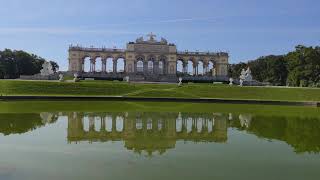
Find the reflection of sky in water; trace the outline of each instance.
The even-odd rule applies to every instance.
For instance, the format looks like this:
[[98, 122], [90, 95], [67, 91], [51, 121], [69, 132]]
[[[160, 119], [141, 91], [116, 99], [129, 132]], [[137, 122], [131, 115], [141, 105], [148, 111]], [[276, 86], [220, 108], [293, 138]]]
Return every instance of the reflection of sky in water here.
[[[320, 164], [320, 134], [320, 118], [314, 118], [265, 116], [250, 114], [231, 114], [155, 113], [126, 112], [128, 113], [48, 113], [21, 115], [0, 114], [0, 151], [2, 155], [0, 161], [0, 179], [108, 179], [161, 179], [165, 178], [176, 179], [209, 179], [225, 177], [227, 179], [272, 179], [282, 177], [288, 177], [288, 179], [317, 179], [320, 175], [318, 168]], [[269, 174], [262, 176], [266, 172]]]

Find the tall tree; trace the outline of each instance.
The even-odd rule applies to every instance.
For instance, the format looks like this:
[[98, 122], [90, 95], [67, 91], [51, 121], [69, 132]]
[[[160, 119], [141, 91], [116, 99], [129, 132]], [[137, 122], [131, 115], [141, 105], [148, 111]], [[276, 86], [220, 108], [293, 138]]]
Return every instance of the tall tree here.
[[[5, 49], [4, 51], [0, 51], [0, 78], [17, 78], [21, 75], [33, 75], [39, 73], [45, 60], [39, 56], [22, 51], [13, 51], [9, 49]], [[52, 65], [55, 72], [57, 71], [59, 67], [57, 63], [53, 61], [49, 61]]]
[[307, 47], [300, 45], [296, 46], [296, 50], [287, 54], [286, 59], [288, 63], [288, 68], [289, 72], [288, 77], [288, 82], [293, 86], [314, 86], [320, 83], [320, 51], [319, 47]]
[[287, 76], [288, 72], [287, 67], [287, 63], [285, 60], [284, 56], [277, 56], [271, 55], [269, 56], [261, 57], [254, 61], [250, 61], [248, 64], [252, 71], [252, 73], [256, 80], [264, 82], [269, 82], [275, 85], [286, 85]]

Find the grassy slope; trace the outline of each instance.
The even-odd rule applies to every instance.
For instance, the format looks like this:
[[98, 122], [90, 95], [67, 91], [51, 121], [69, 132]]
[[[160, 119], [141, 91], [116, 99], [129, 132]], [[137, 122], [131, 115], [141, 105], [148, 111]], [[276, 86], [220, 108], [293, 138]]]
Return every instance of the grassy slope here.
[[129, 84], [121, 82], [94, 81], [90, 82], [69, 83], [65, 82], [61, 83], [57, 82], [39, 81], [12, 81], [2, 80], [0, 83], [0, 93], [4, 95], [81, 95], [116, 96], [150, 97], [178, 97], [201, 98], [215, 98], [238, 99], [251, 99], [274, 100], [305, 101], [320, 101], [320, 89], [294, 88], [279, 88], [245, 87], [240, 87], [234, 86], [230, 87], [226, 85], [198, 84], [186, 84], [180, 87], [174, 84]]

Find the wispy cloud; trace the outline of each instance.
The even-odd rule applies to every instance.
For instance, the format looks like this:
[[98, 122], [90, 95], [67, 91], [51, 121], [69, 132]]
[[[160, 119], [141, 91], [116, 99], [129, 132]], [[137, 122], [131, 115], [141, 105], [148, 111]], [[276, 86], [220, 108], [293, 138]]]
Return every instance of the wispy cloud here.
[[140, 25], [152, 24], [156, 25], [157, 24], [175, 23], [179, 23], [202, 22], [217, 22], [218, 20], [217, 18], [209, 17], [206, 18], [189, 18], [171, 19], [161, 20], [155, 21], [151, 20], [135, 22], [131, 22], [119, 23], [109, 24], [106, 26], [101, 26], [97, 28], [93, 28], [89, 29], [90, 28], [74, 27], [0, 27], [0, 34], [8, 34], [27, 33], [31, 33], [54, 34], [65, 35], [72, 34], [102, 34], [121, 35], [125, 34], [130, 35], [136, 35], [141, 33], [130, 31], [126, 31], [115, 27], [117, 26], [121, 26]]
[[[80, 34], [103, 35], [141, 35], [141, 32], [134, 31], [130, 31], [126, 30], [128, 26], [143, 25], [171, 24], [176, 23], [188, 23], [197, 22], [218, 23], [222, 21], [224, 17], [205, 17], [201, 18], [186, 18], [170, 19], [160, 20], [156, 21], [150, 20], [135, 22], [128, 22], [111, 24], [103, 25], [99, 26], [97, 25], [91, 28], [81, 27], [0, 27], [0, 34], [42, 34], [65, 35]], [[214, 28], [204, 29], [201, 31], [209, 32], [214, 33], [212, 32], [234, 33], [234, 32], [241, 33], [298, 33], [319, 33], [320, 29], [317, 27], [312, 28], [310, 27], [281, 27], [283, 26], [275, 27], [246, 27], [232, 26], [221, 26]]]
[[65, 35], [74, 34], [119, 34], [117, 35], [126, 34], [137, 34], [139, 33], [129, 31], [117, 30], [97, 29], [74, 28], [64, 27], [17, 27], [1, 28], [0, 26], [0, 34], [8, 34], [27, 33], [34, 33], [53, 34]]
[[136, 22], [124, 23], [120, 23], [110, 24], [108, 25], [115, 26], [134, 25], [152, 24], [158, 24], [175, 23], [182, 23], [199, 22], [206, 22], [210, 23], [217, 22], [222, 18], [220, 17], [204, 17], [200, 18], [180, 18], [174, 19], [156, 20], [148, 20]]

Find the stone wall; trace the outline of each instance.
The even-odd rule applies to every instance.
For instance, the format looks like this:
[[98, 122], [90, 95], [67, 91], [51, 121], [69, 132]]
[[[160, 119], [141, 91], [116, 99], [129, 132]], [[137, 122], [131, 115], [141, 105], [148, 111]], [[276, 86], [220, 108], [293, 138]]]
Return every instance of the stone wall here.
[[26, 80], [59, 80], [59, 76], [60, 75], [56, 74], [45, 76], [40, 75], [42, 74], [37, 74], [35, 75], [21, 75], [19, 79]]

